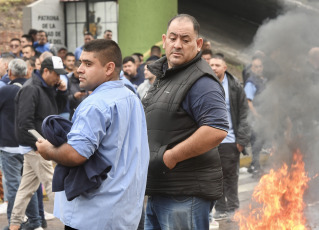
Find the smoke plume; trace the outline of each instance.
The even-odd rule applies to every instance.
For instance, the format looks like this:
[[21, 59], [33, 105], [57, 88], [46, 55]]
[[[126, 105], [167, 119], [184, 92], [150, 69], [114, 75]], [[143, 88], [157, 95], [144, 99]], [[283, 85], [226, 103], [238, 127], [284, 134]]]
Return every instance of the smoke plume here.
[[[309, 3], [305, 5], [300, 2], [290, 0], [281, 2], [287, 3], [286, 12], [280, 15], [275, 19], [265, 22], [259, 29], [250, 48], [249, 53], [253, 53], [253, 51], [260, 50], [264, 52], [267, 58], [264, 64], [264, 73], [269, 78], [267, 84], [266, 88], [259, 97], [259, 106], [256, 108], [261, 115], [260, 121], [254, 126], [258, 134], [263, 136], [268, 144], [277, 147], [272, 165], [280, 164], [284, 161], [289, 164], [294, 150], [298, 148], [303, 152], [306, 165], [306, 169], [311, 177], [319, 173], [319, 162], [319, 71], [312, 68], [308, 61], [308, 52], [313, 47], [319, 47], [319, 11], [317, 5], [313, 5]], [[313, 182], [317, 186], [310, 186], [310, 190], [315, 190], [319, 188], [318, 177]], [[316, 190], [315, 194], [319, 194]]]

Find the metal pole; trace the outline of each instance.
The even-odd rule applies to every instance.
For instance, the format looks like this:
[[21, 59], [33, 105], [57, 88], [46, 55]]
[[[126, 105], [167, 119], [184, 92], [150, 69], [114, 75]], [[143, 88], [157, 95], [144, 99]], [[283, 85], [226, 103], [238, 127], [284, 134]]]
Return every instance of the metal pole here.
[[86, 0], [86, 25], [87, 31], [91, 31], [89, 29], [89, 0]]

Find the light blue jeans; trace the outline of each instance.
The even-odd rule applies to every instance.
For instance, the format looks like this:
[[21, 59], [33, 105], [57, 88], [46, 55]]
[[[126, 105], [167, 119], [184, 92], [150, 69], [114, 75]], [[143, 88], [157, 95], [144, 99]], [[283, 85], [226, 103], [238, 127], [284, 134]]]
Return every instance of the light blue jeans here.
[[213, 207], [216, 201], [210, 201], [196, 197], [188, 196], [149, 196], [146, 209], [145, 220], [145, 230], [209, 230], [209, 214]]

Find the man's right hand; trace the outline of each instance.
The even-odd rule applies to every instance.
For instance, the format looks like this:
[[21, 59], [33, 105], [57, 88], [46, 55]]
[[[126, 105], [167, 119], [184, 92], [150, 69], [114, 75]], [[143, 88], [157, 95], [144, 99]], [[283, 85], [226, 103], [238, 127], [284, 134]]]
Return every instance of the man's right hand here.
[[85, 92], [77, 92], [74, 94], [74, 98], [78, 100], [87, 95], [87, 93]]

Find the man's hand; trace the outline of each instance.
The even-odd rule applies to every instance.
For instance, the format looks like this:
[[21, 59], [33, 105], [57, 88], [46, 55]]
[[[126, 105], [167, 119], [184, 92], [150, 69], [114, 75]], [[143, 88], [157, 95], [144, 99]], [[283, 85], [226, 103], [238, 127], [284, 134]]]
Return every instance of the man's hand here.
[[78, 100], [87, 95], [87, 93], [85, 92], [79, 92], [81, 91], [74, 93], [74, 98]]
[[60, 81], [56, 84], [58, 85], [57, 89], [61, 91], [66, 91], [67, 89], [67, 85], [64, 81], [60, 79]]
[[237, 143], [236, 145], [237, 147], [237, 151], [238, 149], [239, 153], [243, 153], [241, 152], [244, 150], [244, 146], [241, 145]]
[[19, 230], [20, 229], [20, 225], [10, 225], [10, 228], [8, 229], [13, 230]]
[[36, 145], [38, 150], [36, 151], [46, 160], [51, 160], [49, 154], [49, 153], [54, 147], [49, 141], [42, 139], [38, 139], [38, 142], [37, 140]]
[[174, 157], [174, 152], [171, 150], [167, 150], [163, 155], [163, 159], [164, 163], [169, 169], [173, 169], [176, 165], [178, 163]]

